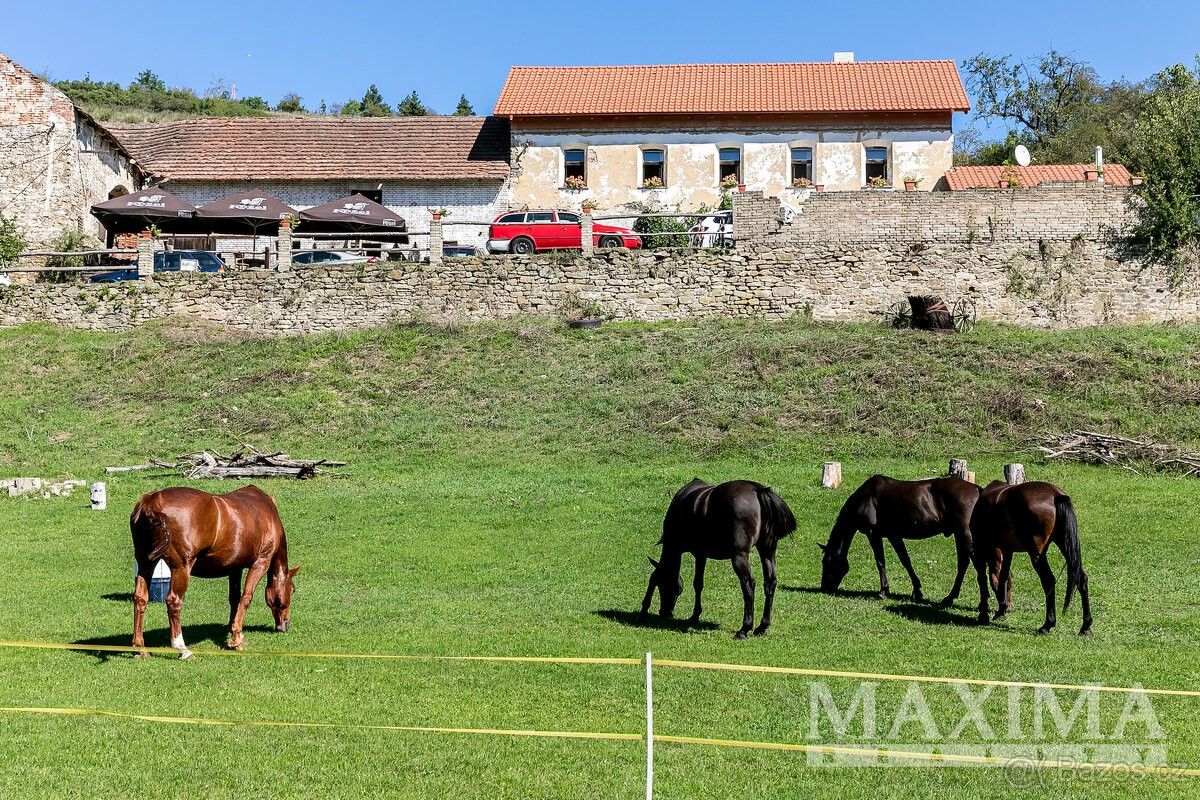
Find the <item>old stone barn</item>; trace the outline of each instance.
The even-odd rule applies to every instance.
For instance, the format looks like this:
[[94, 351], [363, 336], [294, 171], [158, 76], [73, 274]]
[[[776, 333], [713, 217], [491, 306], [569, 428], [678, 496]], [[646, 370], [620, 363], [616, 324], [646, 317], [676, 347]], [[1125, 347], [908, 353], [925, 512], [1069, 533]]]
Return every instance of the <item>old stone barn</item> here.
[[102, 240], [106, 233], [88, 211], [92, 204], [142, 188], [145, 177], [141, 168], [127, 150], [107, 129], [72, 103], [64, 93], [0, 53], [0, 213], [15, 221], [30, 245], [38, 248], [48, 244], [65, 229], [80, 229]]

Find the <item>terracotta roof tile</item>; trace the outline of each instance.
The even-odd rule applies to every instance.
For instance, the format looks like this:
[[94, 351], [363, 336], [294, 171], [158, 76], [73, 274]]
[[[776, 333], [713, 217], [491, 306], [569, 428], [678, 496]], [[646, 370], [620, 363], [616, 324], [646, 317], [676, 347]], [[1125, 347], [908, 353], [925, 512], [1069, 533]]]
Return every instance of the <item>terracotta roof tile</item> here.
[[[953, 191], [971, 189], [998, 189], [1000, 181], [1005, 181], [1015, 172], [1022, 188], [1031, 188], [1045, 183], [1085, 181], [1085, 171], [1095, 169], [1094, 164], [1067, 164], [1063, 165], [1032, 165], [1027, 167], [1011, 166], [961, 166], [950, 169], [945, 175], [947, 188]], [[1109, 163], [1104, 166], [1105, 184], [1117, 186], [1129, 186], [1131, 175], [1124, 165]]]
[[159, 124], [106, 126], [157, 180], [219, 180], [240, 181], [360, 179], [415, 180], [503, 180], [509, 172], [509, 130], [507, 121], [491, 117], [406, 117], [372, 118], [307, 116], [275, 117], [195, 118]]
[[759, 64], [698, 64], [643, 66], [547, 67], [512, 67], [493, 112], [501, 116], [528, 116], [606, 114], [693, 114], [968, 111], [969, 101], [953, 60], [927, 61], [831, 62]]

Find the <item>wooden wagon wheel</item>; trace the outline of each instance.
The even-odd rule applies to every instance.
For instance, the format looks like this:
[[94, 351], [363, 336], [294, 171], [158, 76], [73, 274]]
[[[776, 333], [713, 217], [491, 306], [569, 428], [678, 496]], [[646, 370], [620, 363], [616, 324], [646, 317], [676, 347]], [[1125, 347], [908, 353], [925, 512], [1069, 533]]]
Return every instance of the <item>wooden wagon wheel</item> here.
[[912, 311], [908, 300], [900, 300], [891, 305], [885, 313], [885, 319], [892, 328], [912, 328]]
[[977, 321], [977, 313], [976, 306], [973, 300], [964, 297], [955, 302], [952, 311], [953, 322], [955, 330], [959, 333], [967, 333], [974, 327]]

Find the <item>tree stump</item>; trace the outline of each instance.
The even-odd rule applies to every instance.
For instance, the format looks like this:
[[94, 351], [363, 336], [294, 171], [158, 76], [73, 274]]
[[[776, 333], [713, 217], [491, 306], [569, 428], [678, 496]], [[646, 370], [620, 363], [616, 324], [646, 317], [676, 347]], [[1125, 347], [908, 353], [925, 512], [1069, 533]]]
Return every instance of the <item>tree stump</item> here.
[[964, 480], [968, 480], [967, 475], [967, 462], [962, 459], [950, 459], [948, 473], [950, 477], [957, 477]]
[[1006, 483], [1013, 485], [1019, 484], [1025, 482], [1025, 473], [1023, 465], [1019, 463], [1011, 463], [1004, 466], [1004, 475]]
[[966, 471], [964, 477], [964, 479], [969, 482], [974, 483], [976, 482], [976, 475], [975, 471]]
[[823, 471], [821, 483], [822, 488], [830, 489], [839, 487], [842, 481], [842, 472], [840, 462], [825, 462], [823, 465]]

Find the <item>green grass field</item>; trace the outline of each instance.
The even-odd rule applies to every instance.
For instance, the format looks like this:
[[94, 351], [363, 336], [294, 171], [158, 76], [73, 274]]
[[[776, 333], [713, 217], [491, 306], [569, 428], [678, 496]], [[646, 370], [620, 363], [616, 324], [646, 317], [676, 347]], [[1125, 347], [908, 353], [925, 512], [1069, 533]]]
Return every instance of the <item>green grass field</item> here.
[[[0, 332], [0, 474], [100, 479], [103, 467], [242, 443], [351, 462], [337, 477], [263, 484], [281, 506], [293, 562], [302, 564], [290, 633], [274, 634], [260, 590], [249, 616], [248, 651], [643, 657], [870, 672], [1197, 689], [1200, 481], [1043, 461], [1027, 448], [1033, 435], [1085, 427], [1200, 447], [1200, 329], [1156, 327], [1052, 333], [983, 326], [962, 337], [805, 323], [721, 322], [606, 326], [598, 332], [571, 332], [549, 321], [521, 320], [502, 324], [423, 326], [286, 340], [232, 337], [217, 330], [162, 324], [115, 336], [31, 326]], [[219, 727], [0, 712], [0, 797], [637, 797], [645, 791], [643, 743], [320, 728]], [[640, 733], [645, 729], [642, 666], [347, 660], [217, 655], [227, 616], [224, 581], [192, 581], [184, 611], [184, 632], [197, 660], [0, 648], [0, 707], [74, 707], [153, 715], [330, 723]], [[837, 509], [857, 483], [876, 471], [907, 478], [941, 473], [950, 456], [965, 457], [986, 481], [1007, 461], [1024, 461], [1030, 477], [1060, 483], [1075, 499], [1096, 617], [1094, 637], [1079, 639], [1076, 603], [1049, 638], [1031, 635], [1041, 621], [1041, 591], [1026, 559], [1015, 561], [1014, 614], [985, 630], [974, 626], [974, 574], [952, 611], [872, 597], [878, 585], [865, 541], [855, 541], [844, 595], [818, 594], [819, 553]], [[127, 643], [131, 627], [128, 513], [139, 494], [180, 480], [134, 472], [109, 477], [109, 510], [91, 512], [84, 493], [65, 499], [0, 499], [0, 640]], [[678, 486], [697, 475], [713, 481], [742, 477], [770, 483], [794, 508], [800, 529], [781, 545], [774, 626], [766, 637], [735, 643], [742, 599], [727, 563], [709, 565], [704, 629], [634, 626], [666, 503]], [[811, 765], [806, 754], [661, 743], [656, 747], [657, 797], [1053, 797], [1200, 796], [1200, 777], [1156, 783], [977, 767]], [[664, 735], [904, 749], [945, 744], [914, 721], [890, 731], [909, 685], [883, 681], [877, 689], [878, 732], [834, 738], [827, 720], [813, 737], [808, 677], [665, 669], [655, 670], [656, 731]], [[1160, 697], [1152, 701], [1170, 763], [1200, 769], [1200, 698]], [[909, 545], [928, 597], [941, 597], [953, 576], [953, 544], [942, 538]], [[922, 694], [942, 736], [963, 717], [963, 703], [952, 686], [925, 685]], [[1101, 735], [1110, 738], [1125, 697], [1105, 694], [1098, 703]], [[820, 462], [842, 460], [847, 480], [839, 491], [819, 490]], [[981, 712], [989, 726], [1005, 732], [1009, 709], [999, 689]], [[153, 604], [147, 618], [149, 644], [167, 644], [165, 607]], [[849, 704], [858, 680], [826, 680], [839, 705]], [[1035, 724], [1030, 692], [1017, 716], [1027, 741]], [[906, 593], [908, 580], [889, 550], [892, 590]], [[973, 746], [990, 740], [971, 724], [952, 743]], [[1050, 744], [1092, 743], [1082, 725]], [[1133, 722], [1122, 741], [1145, 742], [1148, 727]], [[685, 560], [683, 614], [691, 606], [690, 560]], [[200, 488], [224, 492], [233, 483], [199, 482]]]

